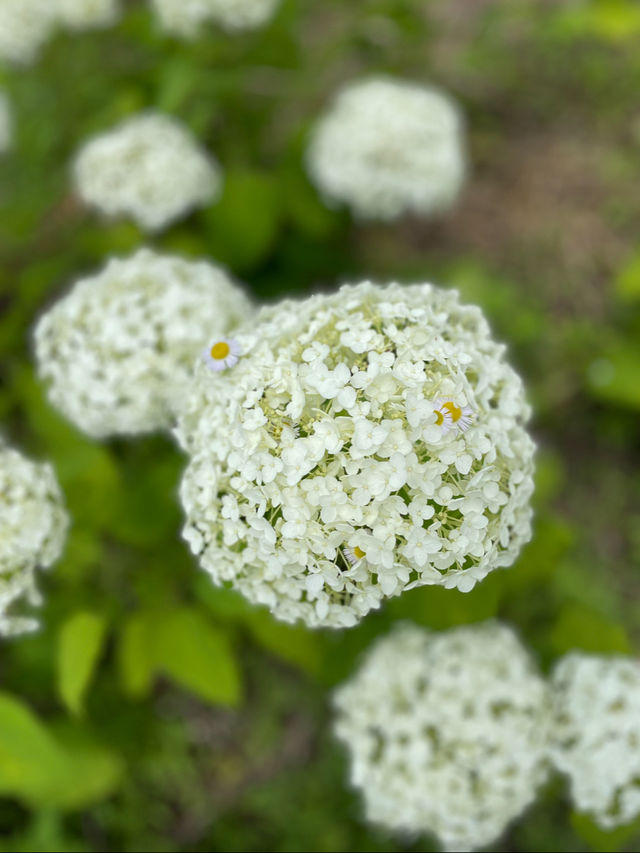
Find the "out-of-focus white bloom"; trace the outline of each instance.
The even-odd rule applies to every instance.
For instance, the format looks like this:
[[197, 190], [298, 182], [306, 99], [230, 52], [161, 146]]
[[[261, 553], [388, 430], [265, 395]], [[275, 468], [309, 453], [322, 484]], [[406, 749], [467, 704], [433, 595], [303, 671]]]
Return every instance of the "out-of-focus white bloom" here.
[[68, 28], [81, 30], [86, 28], [110, 26], [116, 22], [120, 14], [119, 0], [51, 0], [52, 5], [56, 7], [59, 22]]
[[79, 151], [74, 161], [73, 170], [77, 191], [83, 200], [108, 215], [129, 215], [144, 229], [151, 231], [160, 229], [189, 212], [193, 208], [207, 204], [219, 194], [221, 187], [221, 173], [213, 158], [200, 147], [185, 127], [174, 118], [156, 113], [143, 113], [125, 121], [109, 132], [89, 140]]
[[280, 0], [152, 0], [162, 25], [168, 31], [187, 37], [194, 36], [204, 23], [215, 22], [228, 31], [235, 31], [256, 28], [264, 24], [273, 14]]
[[572, 797], [577, 809], [591, 814], [600, 826], [606, 830], [629, 823], [640, 814], [640, 662], [620, 656], [599, 656], [582, 653], [572, 653], [562, 658], [556, 666], [552, 678], [555, 710], [552, 757], [554, 764], [570, 778]]
[[3, 91], [0, 91], [0, 154], [10, 148], [12, 139], [12, 120], [9, 100]]
[[459, 192], [465, 176], [465, 157], [460, 113], [450, 98], [437, 90], [416, 84], [383, 77], [375, 77], [349, 85], [339, 93], [330, 109], [318, 123], [313, 134], [307, 158], [311, 178], [329, 202], [346, 202], [357, 217], [390, 220], [408, 212], [423, 215], [449, 208]]
[[7, 611], [16, 599], [25, 598], [34, 605], [39, 602], [35, 581], [35, 569], [50, 567], [61, 556], [68, 526], [68, 517], [63, 505], [63, 498], [53, 470], [49, 464], [32, 462], [15, 450], [4, 445], [0, 442], [0, 635], [5, 636], [31, 630], [38, 624], [33, 620], [10, 615]]
[[34, 332], [39, 375], [49, 383], [49, 400], [78, 427], [96, 438], [122, 433], [139, 433], [169, 426], [191, 374], [194, 362], [206, 342], [225, 332], [250, 313], [249, 301], [223, 270], [207, 262], [192, 262], [142, 249], [128, 259], [112, 259], [100, 273], [80, 281], [41, 318]]
[[436, 834], [446, 850], [475, 850], [496, 841], [509, 823], [532, 802], [548, 771], [546, 755], [550, 711], [548, 691], [511, 628], [493, 622], [438, 634], [403, 624], [373, 646], [358, 672], [333, 695], [337, 713], [335, 731], [351, 755], [351, 783], [362, 791], [367, 819], [399, 832]]
[[[504, 359], [504, 346], [494, 342], [480, 309], [459, 305], [457, 292], [422, 285], [381, 287], [366, 282], [337, 292], [263, 309], [255, 321], [233, 332], [243, 354], [237, 364], [217, 374], [201, 359], [179, 420], [178, 438], [191, 457], [180, 491], [187, 518], [185, 537], [216, 584], [229, 581], [253, 602], [266, 604], [279, 619], [340, 627], [351, 626], [385, 598], [419, 585], [438, 584], [467, 591], [496, 567], [511, 565], [529, 536], [534, 446], [524, 427], [529, 415], [521, 381]], [[438, 411], [448, 400], [447, 422], [438, 423]], [[466, 411], [469, 423], [461, 430], [459, 420]]]
[[27, 64], [34, 60], [43, 45], [52, 33], [56, 22], [56, 3], [51, 0], [0, 0], [0, 61], [16, 64]]

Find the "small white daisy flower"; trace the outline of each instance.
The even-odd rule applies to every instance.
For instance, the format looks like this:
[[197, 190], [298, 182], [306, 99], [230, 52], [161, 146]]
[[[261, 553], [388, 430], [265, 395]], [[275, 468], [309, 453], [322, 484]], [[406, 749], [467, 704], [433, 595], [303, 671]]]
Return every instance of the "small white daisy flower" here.
[[352, 565], [354, 565], [363, 559], [367, 555], [364, 551], [357, 546], [353, 547], [345, 547], [343, 551], [346, 558]]
[[433, 403], [434, 411], [436, 415], [436, 425], [442, 428], [444, 434], [450, 429], [455, 428], [465, 432], [473, 422], [474, 415], [474, 411], [471, 407], [467, 405], [460, 407], [455, 404], [452, 400], [443, 398], [437, 398]]
[[232, 339], [221, 338], [205, 349], [203, 355], [206, 364], [214, 371], [219, 372], [234, 366], [238, 362], [239, 358], [242, 354], [242, 349], [240, 345], [236, 340]]

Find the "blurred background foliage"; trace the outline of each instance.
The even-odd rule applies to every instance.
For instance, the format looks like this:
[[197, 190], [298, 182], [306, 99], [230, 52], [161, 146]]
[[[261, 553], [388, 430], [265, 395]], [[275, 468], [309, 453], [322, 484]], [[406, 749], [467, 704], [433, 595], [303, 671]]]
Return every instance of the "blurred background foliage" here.
[[[352, 672], [361, 651], [396, 618], [439, 629], [496, 616], [515, 624], [545, 670], [568, 649], [636, 653], [640, 644], [640, 481], [638, 474], [640, 395], [640, 5], [632, 0], [284, 0], [275, 19], [263, 30], [231, 37], [212, 27], [192, 43], [162, 35], [144, 2], [128, 2], [122, 23], [112, 30], [54, 37], [34, 66], [0, 71], [15, 112], [15, 149], [0, 159], [0, 421], [8, 438], [25, 452], [54, 461], [74, 523], [63, 560], [41, 580], [45, 600], [39, 633], [3, 643], [0, 649], [0, 850], [388, 851], [434, 849], [429, 839], [394, 839], [361, 823], [359, 798], [348, 788], [345, 756], [330, 737], [329, 688]], [[51, 410], [34, 378], [30, 334], [35, 319], [74, 279], [145, 242], [166, 250], [223, 261], [263, 301], [364, 278], [437, 281], [483, 307], [529, 386], [538, 451], [535, 536], [514, 568], [493, 574], [470, 594], [427, 588], [405, 594], [349, 632], [318, 632], [282, 625], [231, 592], [214, 588], [181, 544], [177, 484], [184, 461], [169, 437], [91, 443]], [[323, 205], [304, 175], [303, 154], [311, 122], [342, 82], [376, 70], [437, 84], [458, 98], [467, 115], [471, 177], [456, 209], [443, 219], [365, 226]], [[178, 115], [219, 158], [227, 176], [223, 198], [150, 241], [128, 222], [104, 222], [84, 209], [70, 191], [68, 162], [84, 138], [147, 106]], [[563, 784], [556, 779], [532, 811], [513, 827], [497, 849], [515, 851], [633, 850], [640, 841], [639, 826], [602, 834], [585, 815], [571, 814]]]

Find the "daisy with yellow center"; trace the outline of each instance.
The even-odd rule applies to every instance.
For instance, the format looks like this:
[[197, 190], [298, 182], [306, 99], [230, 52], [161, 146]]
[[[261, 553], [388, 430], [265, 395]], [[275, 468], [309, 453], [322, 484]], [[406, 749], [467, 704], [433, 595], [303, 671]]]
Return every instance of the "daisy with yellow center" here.
[[473, 422], [474, 410], [468, 405], [460, 407], [456, 405], [453, 401], [448, 399], [438, 398], [433, 403], [436, 420], [436, 425], [442, 427], [443, 432], [456, 428], [462, 431], [466, 431]]
[[366, 553], [361, 549], [357, 546], [353, 547], [344, 547], [344, 553], [348, 561], [353, 565], [354, 565], [365, 557]]
[[242, 348], [236, 340], [221, 338], [208, 346], [203, 353], [203, 357], [206, 364], [215, 372], [219, 372], [233, 366], [237, 363], [242, 352]]

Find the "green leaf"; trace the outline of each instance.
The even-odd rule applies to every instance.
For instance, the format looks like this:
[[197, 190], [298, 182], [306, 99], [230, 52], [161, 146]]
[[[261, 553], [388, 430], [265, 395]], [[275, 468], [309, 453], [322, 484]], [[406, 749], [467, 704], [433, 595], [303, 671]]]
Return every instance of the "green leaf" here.
[[[65, 810], [80, 810], [95, 802], [102, 800], [116, 790], [123, 778], [124, 768], [121, 758], [110, 750], [97, 743], [91, 735], [80, 729], [68, 726], [56, 732], [57, 741], [65, 751], [65, 767], [63, 776], [58, 786], [58, 807]], [[83, 780], [80, 785], [77, 780]]]
[[0, 794], [17, 797], [33, 804], [46, 803], [55, 799], [58, 783], [64, 772], [64, 754], [52, 736], [29, 709], [13, 697], [5, 693], [0, 693]]
[[589, 815], [573, 811], [570, 816], [571, 824], [578, 835], [595, 851], [602, 853], [616, 853], [626, 847], [629, 841], [636, 836], [640, 836], [640, 818], [627, 825], [610, 830], [603, 830]]
[[260, 645], [284, 660], [314, 675], [321, 673], [324, 651], [321, 635], [301, 626], [295, 626], [276, 621], [267, 611], [256, 609], [246, 621], [248, 629]]
[[593, 395], [597, 398], [610, 403], [635, 409], [640, 409], [640, 347], [634, 342], [615, 344], [600, 357], [594, 360], [589, 366], [587, 373], [587, 383]]
[[616, 293], [620, 297], [622, 301], [629, 302], [640, 300], [640, 252], [636, 252], [622, 269], [617, 276], [615, 284]]
[[84, 711], [84, 703], [106, 636], [106, 621], [102, 615], [89, 611], [80, 611], [71, 616], [62, 626], [58, 639], [57, 659], [58, 671], [58, 689], [60, 697], [71, 713], [81, 715]]
[[121, 686], [125, 693], [134, 698], [142, 698], [148, 694], [152, 685], [155, 668], [155, 631], [154, 627], [155, 613], [135, 613], [126, 622], [120, 635], [117, 650], [117, 663]]
[[491, 618], [496, 615], [501, 594], [501, 586], [496, 576], [490, 576], [477, 585], [469, 592], [463, 593], [455, 589], [446, 589], [442, 587], [428, 586], [420, 587], [391, 600], [388, 606], [393, 618], [406, 618], [436, 630], [444, 630], [457, 625], [466, 624]]
[[623, 626], [609, 620], [601, 614], [583, 605], [571, 602], [563, 607], [553, 628], [550, 637], [553, 649], [559, 655], [578, 649], [595, 653], [630, 653], [632, 647]]
[[252, 269], [265, 259], [274, 244], [281, 222], [281, 207], [277, 180], [267, 173], [245, 170], [237, 170], [226, 173], [223, 194], [219, 201], [205, 214], [208, 226], [211, 255], [240, 271]]
[[206, 617], [197, 610], [186, 607], [166, 614], [161, 624], [156, 625], [155, 635], [156, 639], [155, 656], [157, 667], [179, 684], [194, 692], [204, 699], [215, 704], [237, 705], [241, 698], [241, 681], [235, 655], [226, 634], [212, 626]]

